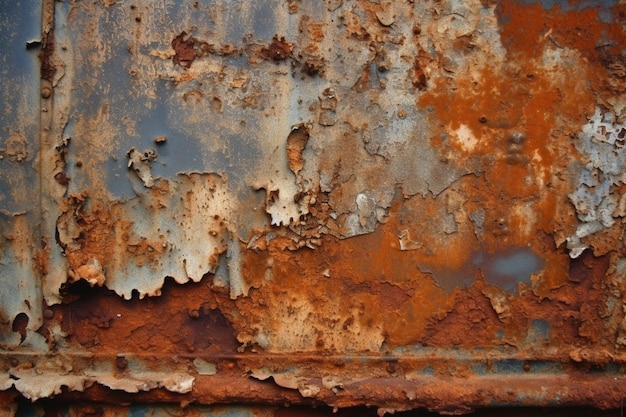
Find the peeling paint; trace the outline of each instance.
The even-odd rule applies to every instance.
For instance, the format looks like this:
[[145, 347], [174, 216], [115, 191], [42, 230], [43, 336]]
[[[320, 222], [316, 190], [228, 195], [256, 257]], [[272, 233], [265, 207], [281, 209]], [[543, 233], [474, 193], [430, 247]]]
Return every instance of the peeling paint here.
[[289, 2], [198, 1], [64, 2], [42, 0], [42, 16], [0, 10], [2, 57], [16, 56], [15, 66], [5, 65], [0, 73], [6, 91], [0, 94], [0, 191], [0, 390], [27, 398], [83, 399], [112, 402], [314, 404], [342, 407], [372, 405], [382, 414], [421, 407], [456, 414], [495, 404], [534, 405], [574, 404], [618, 408], [623, 396], [626, 337], [624, 220], [626, 216], [625, 123], [624, 5], [613, 2], [571, 4], [529, 1]]
[[135, 171], [144, 184], [145, 187], [149, 188], [154, 185], [154, 179], [151, 174], [150, 165], [153, 162], [157, 159], [157, 155], [155, 149], [150, 149], [143, 152], [138, 152], [132, 147], [127, 154], [129, 161], [127, 166]]
[[[603, 114], [600, 108], [596, 108], [595, 112], [587, 124], [583, 125], [578, 139], [577, 148], [589, 162], [580, 168], [579, 185], [569, 196], [576, 209], [579, 222], [575, 234], [568, 238], [568, 246], [571, 258], [577, 258], [588, 246], [580, 240], [609, 228], [626, 215], [624, 203], [624, 197], [623, 186], [626, 181], [626, 152], [624, 148], [626, 137], [626, 124], [617, 122], [615, 114], [608, 112]], [[595, 252], [602, 251], [602, 245]]]
[[[220, 255], [227, 251], [229, 239], [228, 229], [232, 227], [231, 204], [225, 178], [214, 174], [182, 174], [175, 180], [159, 180], [149, 189], [131, 200], [113, 203], [92, 198], [86, 194], [70, 196], [64, 203], [64, 212], [57, 224], [59, 243], [63, 249], [69, 266], [68, 274], [73, 282], [84, 279], [91, 285], [104, 285], [128, 299], [132, 297], [133, 290], [138, 291], [140, 297], [159, 294], [166, 276], [174, 277], [177, 282], [200, 281], [206, 273], [216, 273]], [[50, 283], [59, 287], [46, 287], [48, 293], [58, 292], [63, 283]], [[159, 271], [156, 278], [154, 271]], [[244, 292], [240, 289], [234, 292]]]

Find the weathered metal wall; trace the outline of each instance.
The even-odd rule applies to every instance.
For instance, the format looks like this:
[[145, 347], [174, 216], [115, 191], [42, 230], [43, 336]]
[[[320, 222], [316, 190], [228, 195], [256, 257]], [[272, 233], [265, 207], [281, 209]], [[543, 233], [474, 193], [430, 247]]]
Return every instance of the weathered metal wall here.
[[619, 407], [626, 391], [625, 243], [626, 184], [626, 5], [616, 1], [358, 0], [292, 1], [43, 1], [39, 9], [2, 5], [0, 173], [0, 344], [0, 400], [54, 398], [120, 402], [312, 404], [377, 407], [380, 413], [419, 408], [459, 413], [478, 407], [505, 405], [588, 405], [603, 408]]
[[[101, 403], [84, 403], [62, 404], [55, 402], [49, 401], [44, 404], [23, 405], [18, 412], [18, 416], [33, 416], [43, 415], [59, 417], [197, 417], [345, 417], [378, 417], [375, 409], [362, 407], [342, 409], [334, 411], [327, 407], [310, 407], [296, 406], [286, 407], [264, 406], [206, 406], [190, 405], [183, 408], [171, 405], [134, 404], [126, 406]], [[598, 410], [587, 407], [539, 408], [493, 408], [477, 410], [466, 417], [497, 417], [501, 416], [516, 417], [526, 417], [530, 415], [537, 417], [619, 417], [619, 410]], [[421, 410], [394, 413], [398, 417], [439, 417], [438, 413]]]
[[1, 29], [0, 34], [0, 76], [2, 87], [0, 95], [0, 174], [0, 279], [1, 286], [0, 293], [0, 340], [2, 345], [15, 346], [20, 344], [21, 337], [19, 332], [13, 331], [12, 327], [26, 327], [31, 334], [43, 325], [41, 306], [41, 292], [39, 266], [31, 257], [39, 250], [39, 202], [38, 173], [36, 168], [39, 145], [39, 62], [37, 56], [41, 46], [41, 32], [40, 5], [34, 4], [32, 9], [17, 2], [15, 7], [2, 7], [0, 14]]

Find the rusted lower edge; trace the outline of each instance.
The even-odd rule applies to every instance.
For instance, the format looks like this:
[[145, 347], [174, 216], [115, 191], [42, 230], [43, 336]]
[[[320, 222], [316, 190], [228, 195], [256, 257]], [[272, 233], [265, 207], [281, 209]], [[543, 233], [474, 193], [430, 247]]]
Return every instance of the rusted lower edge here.
[[[6, 389], [16, 390], [29, 399], [37, 393], [60, 400], [84, 400], [115, 403], [121, 402], [199, 404], [327, 405], [336, 408], [359, 406], [377, 407], [380, 414], [422, 408], [445, 413], [461, 414], [470, 412], [476, 408], [502, 406], [591, 406], [603, 409], [620, 408], [626, 393], [626, 378], [623, 373], [624, 357], [602, 364], [584, 353], [575, 360], [512, 358], [492, 353], [481, 359], [451, 354], [439, 356], [421, 355], [372, 357], [368, 356], [316, 356], [297, 354], [286, 357], [282, 355], [251, 354], [199, 357], [117, 356], [12, 354], [4, 352], [0, 359], [12, 382], [0, 381]], [[58, 385], [48, 392], [52, 380]]]
[[176, 394], [161, 388], [135, 394], [112, 390], [99, 384], [92, 385], [83, 392], [64, 392], [55, 397], [60, 401], [84, 400], [117, 403], [133, 402], [137, 403], [218, 404], [311, 405], [328, 405], [335, 408], [358, 406], [376, 407], [386, 412], [404, 411], [421, 408], [433, 411], [459, 414], [470, 413], [476, 408], [506, 406], [591, 406], [603, 409], [618, 408], [626, 395], [626, 379], [610, 377], [578, 378], [563, 376], [540, 377], [530, 376], [480, 377], [439, 379], [426, 377], [411, 381], [388, 378], [376, 378], [345, 385], [343, 390], [336, 394], [329, 390], [323, 390], [313, 398], [302, 397], [297, 391], [282, 388], [272, 384], [245, 378], [210, 376], [197, 377], [193, 391], [189, 394]]

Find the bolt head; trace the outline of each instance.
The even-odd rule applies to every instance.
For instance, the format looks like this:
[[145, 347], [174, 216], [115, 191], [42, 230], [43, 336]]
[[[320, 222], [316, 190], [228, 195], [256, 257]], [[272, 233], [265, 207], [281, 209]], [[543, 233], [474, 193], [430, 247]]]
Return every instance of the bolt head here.
[[47, 87], [43, 87], [41, 90], [41, 97], [45, 99], [51, 98], [52, 92], [51, 88]]

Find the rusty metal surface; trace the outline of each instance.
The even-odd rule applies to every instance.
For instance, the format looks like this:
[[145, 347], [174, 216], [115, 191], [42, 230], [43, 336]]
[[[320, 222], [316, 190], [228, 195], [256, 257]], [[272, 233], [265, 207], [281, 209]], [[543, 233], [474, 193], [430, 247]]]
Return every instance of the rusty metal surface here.
[[[48, 404], [23, 406], [18, 412], [19, 417], [35, 416], [43, 414], [56, 417], [85, 417], [89, 416], [132, 417], [204, 417], [331, 417], [377, 417], [376, 410], [363, 407], [338, 410], [334, 411], [327, 407], [308, 408], [295, 406], [289, 407], [255, 406], [197, 406], [191, 405], [183, 409], [172, 406], [159, 406], [144, 404], [135, 404], [127, 406], [123, 406], [99, 403], [86, 403], [58, 404], [46, 403]], [[541, 417], [619, 417], [619, 411], [601, 411], [585, 408], [540, 409], [508, 408], [506, 409], [484, 409], [473, 412], [467, 417], [524, 417], [530, 415]], [[424, 411], [396, 412], [397, 417], [436, 417], [440, 414]]]
[[[307, 408], [295, 406], [289, 407], [261, 406], [197, 406], [191, 405], [182, 409], [175, 406], [170, 406], [143, 404], [136, 404], [125, 406], [97, 403], [85, 403], [57, 404], [49, 402], [41, 405], [23, 405], [18, 412], [19, 417], [42, 415], [58, 417], [85, 417], [89, 416], [134, 417], [187, 417], [289, 417], [378, 417], [375, 409], [362, 407], [336, 410], [326, 407]], [[539, 417], [616, 417], [620, 415], [618, 410], [602, 411], [586, 408], [536, 409], [512, 408], [504, 409], [484, 409], [473, 412], [467, 417], [499, 417], [503, 416], [520, 417], [531, 415]], [[398, 412], [394, 415], [400, 417], [436, 417], [440, 414], [423, 411]]]
[[626, 248], [623, 241], [626, 210], [626, 6], [617, 1], [285, 1], [43, 1], [40, 16], [3, 7], [1, 19], [41, 32], [33, 37], [8, 26], [2, 32], [3, 69], [2, 166], [0, 289], [1, 398], [194, 403], [324, 404], [332, 407], [373, 406], [381, 413], [421, 408], [461, 414], [477, 407], [508, 405], [583, 405], [618, 408], [624, 396]]
[[[40, 5], [35, 2], [30, 3], [35, 7], [22, 7], [24, 2], [16, 2], [14, 7], [0, 7], [0, 82], [2, 86], [0, 93], [0, 189], [0, 307], [0, 344], [10, 346], [35, 343], [36, 331], [43, 323], [41, 316], [41, 303], [42, 295], [39, 283], [39, 264], [33, 259], [39, 248], [39, 198], [37, 160], [39, 145], [39, 64], [38, 55], [41, 45]], [[25, 334], [28, 329], [28, 341], [19, 333]]]

